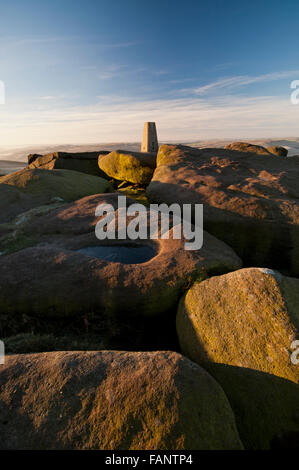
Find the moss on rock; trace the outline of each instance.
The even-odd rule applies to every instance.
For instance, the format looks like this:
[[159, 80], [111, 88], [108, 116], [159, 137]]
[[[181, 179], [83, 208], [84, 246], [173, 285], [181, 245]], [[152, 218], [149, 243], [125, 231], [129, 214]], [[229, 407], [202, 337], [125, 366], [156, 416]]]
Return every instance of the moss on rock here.
[[177, 316], [177, 330], [183, 353], [190, 358], [198, 363], [220, 363], [248, 368], [285, 378], [294, 382], [299, 383], [299, 368], [291, 362], [291, 343], [298, 337], [299, 321], [299, 279], [287, 278], [272, 270], [253, 268], [247, 268], [223, 275], [213, 277], [193, 286], [187, 293], [180, 303]]
[[152, 177], [156, 163], [156, 157], [154, 154], [138, 152], [132, 152], [120, 150], [116, 150], [104, 156], [100, 155], [98, 163], [100, 169], [110, 177], [120, 180], [142, 185], [149, 183]]
[[60, 198], [65, 201], [72, 201], [91, 194], [105, 193], [113, 191], [109, 182], [103, 178], [70, 170], [52, 170], [30, 169], [25, 169], [20, 171], [10, 174], [0, 178], [0, 184], [4, 184], [12, 186], [27, 194], [35, 196], [39, 199], [39, 205], [50, 201], [54, 198]]

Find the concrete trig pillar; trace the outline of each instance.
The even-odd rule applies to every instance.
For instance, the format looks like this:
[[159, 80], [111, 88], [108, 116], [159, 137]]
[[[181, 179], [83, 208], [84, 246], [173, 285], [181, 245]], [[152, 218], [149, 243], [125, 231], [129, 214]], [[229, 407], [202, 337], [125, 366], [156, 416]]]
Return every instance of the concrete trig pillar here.
[[143, 136], [141, 148], [141, 152], [145, 152], [156, 153], [158, 150], [158, 144], [156, 128], [155, 122], [145, 122], [144, 125]]

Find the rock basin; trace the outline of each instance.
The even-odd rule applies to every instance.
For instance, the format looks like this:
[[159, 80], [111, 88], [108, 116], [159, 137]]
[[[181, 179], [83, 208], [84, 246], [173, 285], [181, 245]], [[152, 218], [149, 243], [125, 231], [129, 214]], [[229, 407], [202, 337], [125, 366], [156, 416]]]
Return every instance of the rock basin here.
[[[25, 224], [19, 234], [18, 251], [1, 257], [0, 272], [0, 315], [13, 314], [15, 319], [20, 315], [59, 317], [79, 315], [88, 312], [99, 312], [103, 315], [156, 316], [175, 307], [180, 297], [195, 280], [201, 280], [213, 273], [222, 273], [237, 269], [241, 266], [241, 261], [230, 247], [204, 231], [204, 243], [202, 249], [192, 251], [184, 250], [185, 239], [173, 239], [173, 228], [169, 232], [169, 239], [145, 240], [98, 240], [95, 235], [95, 226], [99, 220], [95, 215], [95, 210], [99, 203], [107, 203], [117, 207], [119, 193], [89, 196], [58, 208], [45, 215], [38, 215]], [[31, 247], [20, 249], [23, 236], [26, 241], [32, 233], [36, 241]], [[16, 304], [15, 293], [18, 289], [18, 301]], [[113, 252], [114, 260], [107, 259]]]
[[124, 264], [137, 264], [144, 263], [154, 258], [157, 254], [157, 250], [150, 246], [146, 245], [135, 246], [133, 245], [102, 245], [98, 246], [90, 246], [82, 248], [76, 251], [82, 254], [93, 258], [97, 258], [109, 261], [110, 262], [118, 262]]

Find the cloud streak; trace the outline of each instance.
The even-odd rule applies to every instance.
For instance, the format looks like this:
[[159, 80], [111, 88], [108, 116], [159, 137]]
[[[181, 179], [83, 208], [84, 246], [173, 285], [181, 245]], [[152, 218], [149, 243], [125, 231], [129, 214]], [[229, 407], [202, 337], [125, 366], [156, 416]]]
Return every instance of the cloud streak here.
[[189, 93], [191, 92], [197, 95], [205, 95], [211, 92], [219, 90], [228, 89], [230, 90], [244, 86], [251, 85], [251, 84], [274, 81], [299, 76], [299, 70], [295, 70], [291, 71], [277, 72], [274, 73], [264, 74], [257, 76], [242, 75], [229, 77], [220, 79], [199, 87], [191, 88], [180, 90], [181, 93]]
[[291, 104], [290, 100], [274, 97], [243, 98], [232, 96], [210, 100], [201, 98], [189, 98], [134, 101], [116, 97], [103, 99], [93, 106], [83, 106], [64, 108], [57, 107], [53, 108], [32, 110], [30, 106], [25, 110], [10, 109], [6, 106], [0, 107], [0, 116], [1, 130], [6, 139], [5, 145], [13, 145], [16, 141], [25, 145], [34, 143], [39, 144], [55, 144], [70, 143], [74, 144], [116, 141], [130, 142], [140, 140], [144, 120], [157, 121], [159, 136], [162, 141], [173, 140], [180, 141], [222, 138], [239, 138], [244, 137], [253, 138], [297, 135], [299, 107]]
[[103, 49], [112, 49], [127, 48], [139, 45], [142, 42], [138, 41], [127, 41], [114, 43], [110, 43], [100, 42], [98, 39], [90, 37], [72, 36], [47, 36], [33, 37], [27, 36], [29, 37], [16, 38], [18, 37], [1, 37], [1, 42], [4, 43], [9, 44], [9, 46], [35, 45], [43, 44], [47, 44], [63, 42], [73, 43], [75, 41], [80, 41], [80, 43], [84, 43], [88, 44], [91, 43], [96, 45]]

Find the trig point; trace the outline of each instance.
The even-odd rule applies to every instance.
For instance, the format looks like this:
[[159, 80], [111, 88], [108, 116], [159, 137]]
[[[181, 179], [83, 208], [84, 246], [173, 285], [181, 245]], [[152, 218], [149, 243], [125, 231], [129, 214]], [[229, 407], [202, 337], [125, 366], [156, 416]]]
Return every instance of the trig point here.
[[143, 136], [141, 148], [141, 152], [145, 152], [156, 153], [158, 150], [158, 144], [156, 128], [155, 122], [145, 122], [144, 125]]

